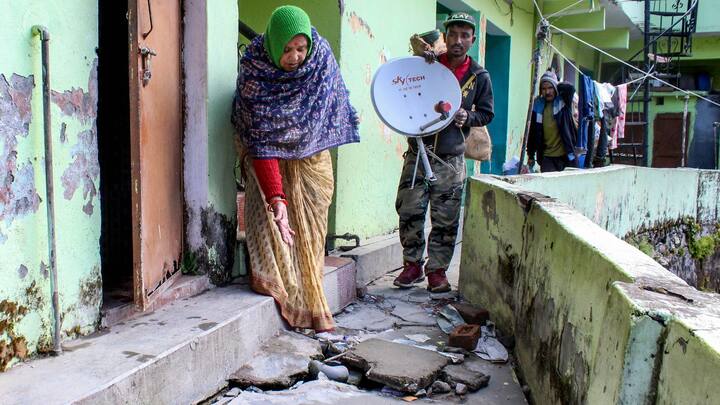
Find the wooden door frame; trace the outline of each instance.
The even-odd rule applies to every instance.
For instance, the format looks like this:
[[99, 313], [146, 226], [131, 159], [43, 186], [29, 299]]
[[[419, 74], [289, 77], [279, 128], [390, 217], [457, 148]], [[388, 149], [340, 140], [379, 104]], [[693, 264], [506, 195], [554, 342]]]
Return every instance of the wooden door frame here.
[[[679, 136], [682, 137], [683, 116], [683, 112], [671, 111], [667, 111], [665, 112], [657, 113], [654, 117], [652, 124], [653, 126], [652, 153], [650, 157], [650, 167], [655, 167], [656, 161], [656, 156], [658, 152], [655, 146], [656, 142], [658, 142], [658, 132], [656, 128], [658, 124], [658, 120], [676, 120], [680, 121], [680, 132]], [[679, 145], [678, 150], [680, 150], [679, 156], [678, 167], [680, 167], [684, 156], [686, 164], [687, 162], [688, 152], [690, 144], [689, 140], [691, 136], [692, 127], [691, 125], [692, 111], [687, 111], [687, 121], [685, 122], [686, 138], [685, 150], [682, 150], [682, 139], [679, 139]]]
[[128, 50], [130, 106], [130, 116], [131, 194], [132, 247], [133, 265], [133, 290], [134, 302], [137, 308], [144, 309], [146, 301], [144, 294], [145, 289], [141, 266], [141, 220], [142, 208], [141, 195], [140, 138], [140, 90], [136, 83], [140, 73], [138, 53], [139, 41], [137, 37], [138, 29], [138, 20], [137, 15], [138, 9], [137, 0], [128, 0], [128, 19], [129, 24], [128, 37], [130, 46]]
[[[132, 234], [133, 278], [133, 300], [137, 309], [144, 311], [152, 308], [154, 297], [159, 296], [181, 275], [181, 271], [177, 271], [150, 293], [146, 294], [147, 286], [143, 277], [142, 246], [142, 196], [141, 137], [141, 88], [138, 84], [142, 79], [142, 59], [138, 56], [142, 38], [138, 38], [140, 16], [138, 16], [138, 3], [145, 0], [128, 0], [128, 38], [129, 42], [128, 57], [129, 73], [128, 77], [130, 97], [129, 119], [130, 135], [131, 210]], [[184, 246], [185, 226], [183, 222], [183, 229], [181, 233], [181, 245]], [[184, 68], [182, 53], [179, 61], [181, 72]], [[181, 83], [181, 90], [184, 96], [186, 92], [185, 83]], [[184, 39], [184, 29], [181, 30], [181, 50]], [[181, 175], [181, 194], [183, 194], [184, 179]], [[183, 206], [183, 214], [185, 214], [185, 200], [181, 195]], [[183, 125], [185, 120], [183, 103], [182, 107]], [[181, 4], [181, 28], [183, 16], [183, 8]], [[185, 249], [181, 247], [181, 254]], [[181, 167], [181, 171], [185, 169]]]

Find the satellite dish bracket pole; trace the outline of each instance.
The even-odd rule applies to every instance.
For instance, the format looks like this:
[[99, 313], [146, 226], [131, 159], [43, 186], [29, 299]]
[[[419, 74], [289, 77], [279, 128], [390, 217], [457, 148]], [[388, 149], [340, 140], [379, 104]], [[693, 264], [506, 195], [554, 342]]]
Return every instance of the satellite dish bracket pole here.
[[428, 181], [433, 182], [437, 180], [436, 176], [432, 170], [424, 144], [424, 141], [421, 139], [419, 139], [415, 142], [418, 146], [418, 154], [417, 159], [420, 159], [422, 161], [425, 173], [425, 176]]

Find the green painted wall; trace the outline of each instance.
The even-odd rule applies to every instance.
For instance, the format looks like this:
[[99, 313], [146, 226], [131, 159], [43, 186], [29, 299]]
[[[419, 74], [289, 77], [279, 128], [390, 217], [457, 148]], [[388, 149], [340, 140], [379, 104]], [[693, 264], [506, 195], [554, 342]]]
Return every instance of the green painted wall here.
[[[541, 176], [519, 185], [509, 184], [502, 179], [485, 176], [470, 180], [463, 234], [463, 246], [459, 282], [461, 293], [471, 302], [488, 308], [501, 331], [514, 334], [517, 343], [515, 354], [536, 403], [678, 403], [701, 404], [720, 394], [717, 384], [701, 376], [717, 374], [720, 366], [720, 313], [717, 295], [697, 291], [637, 250], [598, 226], [563, 202], [536, 196], [530, 207], [523, 207], [534, 179], [543, 177], [550, 183], [556, 182], [553, 175]], [[618, 204], [613, 196], [607, 199], [607, 210], [625, 214], [633, 208]], [[583, 193], [582, 180], [571, 185], [565, 184], [564, 196]], [[621, 191], [633, 190], [610, 176], [608, 186]], [[589, 182], [607, 174], [599, 170], [593, 175], [575, 176]], [[697, 179], [697, 171], [675, 170], [689, 177], [688, 184]], [[595, 199], [593, 192], [586, 192], [588, 200]], [[711, 201], [701, 196], [699, 205]], [[640, 178], [649, 169], [641, 169]]]
[[[597, 79], [599, 68], [599, 54], [595, 51], [585, 45], [570, 37], [563, 35], [554, 35], [552, 39], [553, 45], [557, 47], [560, 52], [558, 56], [562, 67], [564, 60], [562, 54], [566, 57], [574, 64], [580, 68], [589, 70], [595, 73], [592, 79]], [[546, 66], [550, 66], [551, 58], [546, 58]]]
[[[53, 98], [52, 109], [57, 256], [63, 336], [72, 336], [93, 331], [99, 322], [100, 290], [100, 232], [99, 171], [95, 125], [97, 98], [95, 50], [98, 44], [98, 10], [96, 1], [76, 0], [33, 2], [2, 0], [0, 6], [0, 41], [3, 45], [3, 56], [0, 62], [0, 89], [10, 83], [11, 90], [4, 94], [0, 91], [0, 168], [0, 177], [11, 181], [0, 185], [0, 326], [0, 369], [15, 362], [12, 358], [26, 347], [29, 354], [48, 349], [52, 343], [50, 284], [47, 267], [48, 261], [42, 111], [40, 41], [31, 35], [31, 27], [36, 24], [46, 25], [51, 34], [50, 51]], [[18, 83], [34, 84], [31, 91], [24, 92]], [[8, 351], [1, 348], [12, 340], [16, 343]]]
[[389, 2], [358, 0], [346, 0], [341, 22], [341, 43], [340, 60], [342, 73], [350, 92], [351, 101], [357, 110], [360, 118], [361, 143], [344, 146], [337, 149], [336, 184], [336, 212], [334, 228], [328, 232], [341, 234], [347, 232], [358, 234], [361, 238], [390, 233], [397, 228], [397, 217], [394, 203], [406, 140], [386, 127], [377, 116], [370, 100], [370, 86], [373, 74], [382, 63], [391, 58], [409, 55], [409, 39], [412, 34], [429, 30], [435, 26], [435, 0], [400, 0]]
[[508, 66], [510, 83], [508, 100], [509, 108], [505, 158], [509, 159], [519, 155], [526, 122], [527, 108], [530, 96], [530, 84], [531, 80], [530, 65], [534, 45], [535, 25], [534, 7], [531, 0], [516, 0], [512, 12], [506, 2], [491, 0], [468, 0], [464, 2], [471, 8], [480, 11], [486, 20], [496, 26], [511, 38], [510, 62]]
[[207, 28], [208, 98], [207, 102], [208, 124], [209, 203], [214, 206], [216, 211], [232, 219], [236, 211], [234, 169], [236, 157], [233, 138], [234, 130], [229, 119], [235, 90], [234, 85], [237, 76], [238, 10], [237, 3], [233, 0], [214, 0], [207, 3]]
[[[238, 0], [240, 20], [247, 24], [258, 33], [262, 33], [265, 31], [269, 17], [276, 8], [285, 5], [296, 5], [306, 11], [310, 18], [312, 23], [317, 29], [321, 36], [325, 37], [328, 41], [333, 49], [337, 58], [340, 41], [340, 22], [338, 6], [338, 2], [323, 0], [269, 0], [260, 2], [252, 0]], [[240, 38], [241, 43], [247, 43], [247, 39], [242, 36]]]
[[[425, 31], [435, 25], [436, 2], [427, 0], [413, 1], [382, 2], [382, 7], [378, 7], [379, 1], [346, 1], [342, 22], [340, 67], [351, 91], [351, 99], [361, 115], [361, 144], [342, 147], [337, 152], [337, 207], [335, 233], [351, 232], [366, 237], [392, 232], [398, 226], [394, 203], [405, 140], [385, 127], [376, 116], [369, 97], [369, 86], [374, 72], [383, 60], [408, 55], [408, 38], [412, 33]], [[511, 16], [505, 4], [498, 4], [492, 0], [476, 0], [461, 2], [439, 2], [454, 10], [479, 12], [485, 20], [491, 22], [512, 37], [512, 42], [509, 68], [510, 84], [508, 99], [510, 113], [507, 118], [507, 156], [518, 155], [525, 124], [526, 109], [514, 106], [526, 106], [529, 98], [530, 74], [528, 69], [533, 41], [533, 14], [523, 10], [532, 10], [532, 3], [528, 1], [518, 2]], [[402, 16], [404, 24], [386, 24], [387, 16]], [[484, 56], [484, 42], [479, 43], [479, 54]]]
[[507, 177], [510, 181], [526, 190], [541, 193], [557, 199], [569, 205], [597, 224], [618, 237], [623, 238], [631, 232], [684, 218], [691, 217], [703, 223], [717, 223], [720, 210], [720, 203], [717, 198], [708, 198], [705, 190], [716, 190], [720, 182], [714, 176], [715, 171], [691, 169], [656, 169], [632, 166], [612, 166], [607, 168], [557, 173], [553, 175], [532, 175]]

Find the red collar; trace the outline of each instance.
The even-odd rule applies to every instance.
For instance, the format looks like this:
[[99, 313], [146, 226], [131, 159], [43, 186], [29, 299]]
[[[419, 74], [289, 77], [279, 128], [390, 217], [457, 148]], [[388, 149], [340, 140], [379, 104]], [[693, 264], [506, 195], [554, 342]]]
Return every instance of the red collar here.
[[461, 82], [463, 78], [470, 68], [471, 62], [471, 57], [466, 55], [464, 62], [454, 69], [451, 68], [448, 58], [447, 53], [445, 53], [439, 56], [439, 62], [450, 69], [454, 74], [459, 82]]

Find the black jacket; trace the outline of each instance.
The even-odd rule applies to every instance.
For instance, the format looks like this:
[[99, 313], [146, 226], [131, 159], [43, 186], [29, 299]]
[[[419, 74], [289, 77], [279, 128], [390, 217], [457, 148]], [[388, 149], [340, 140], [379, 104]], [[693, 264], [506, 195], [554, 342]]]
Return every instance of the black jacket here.
[[[558, 85], [558, 97], [555, 101], [556, 105], [561, 106], [554, 116], [567, 155], [574, 153], [577, 137], [577, 129], [574, 123], [572, 113], [573, 98], [575, 93], [575, 88], [571, 84], [563, 82]], [[545, 148], [544, 133], [542, 119], [545, 104], [545, 100], [541, 97], [537, 97], [533, 106], [533, 112], [531, 116], [531, 124], [527, 148], [528, 159], [533, 159], [538, 161], [542, 160]]]
[[[490, 123], [494, 117], [493, 104], [494, 104], [491, 80], [488, 71], [471, 59], [471, 65], [460, 84], [461, 89], [472, 76], [476, 74], [477, 78], [463, 97], [461, 107], [468, 112], [468, 118], [462, 128], [462, 132], [453, 122], [437, 135], [437, 145], [434, 151], [438, 156], [457, 156], [465, 153], [465, 139], [463, 135], [468, 136], [469, 128], [484, 126]], [[423, 138], [426, 146], [431, 147], [435, 145], [436, 136], [427, 136]], [[409, 139], [411, 148], [415, 149], [415, 139]]]

